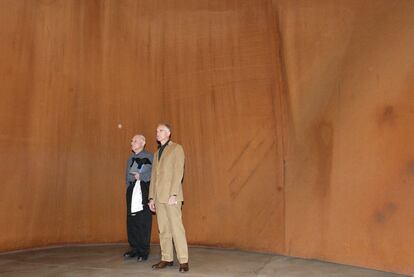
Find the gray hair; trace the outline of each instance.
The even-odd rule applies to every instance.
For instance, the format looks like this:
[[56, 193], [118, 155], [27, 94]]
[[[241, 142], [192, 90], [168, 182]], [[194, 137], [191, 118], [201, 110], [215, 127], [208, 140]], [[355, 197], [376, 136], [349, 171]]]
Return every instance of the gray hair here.
[[170, 124], [166, 123], [159, 123], [158, 126], [165, 126], [168, 130], [171, 134], [172, 129], [171, 131], [171, 128]]

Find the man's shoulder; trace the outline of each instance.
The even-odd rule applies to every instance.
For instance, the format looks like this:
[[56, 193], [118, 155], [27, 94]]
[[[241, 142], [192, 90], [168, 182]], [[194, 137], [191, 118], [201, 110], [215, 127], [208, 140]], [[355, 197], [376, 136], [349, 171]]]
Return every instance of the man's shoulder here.
[[150, 152], [145, 149], [142, 151], [142, 153], [143, 155], [148, 156], [153, 156], [153, 153]]
[[169, 146], [171, 146], [171, 148], [183, 148], [181, 144], [176, 143], [172, 141], [170, 141]]
[[171, 142], [170, 147], [171, 145], [171, 149], [173, 153], [180, 154], [178, 153], [184, 154], [184, 150], [182, 145], [177, 143]]
[[153, 153], [150, 152], [144, 149], [141, 154], [143, 155], [140, 155], [144, 158], [146, 158], [150, 160], [152, 164], [153, 156], [154, 156]]

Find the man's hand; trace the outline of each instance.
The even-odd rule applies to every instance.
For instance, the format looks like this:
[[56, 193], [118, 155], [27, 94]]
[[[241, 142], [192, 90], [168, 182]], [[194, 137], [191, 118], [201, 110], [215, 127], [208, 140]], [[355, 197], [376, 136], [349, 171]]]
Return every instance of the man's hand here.
[[156, 210], [155, 203], [153, 199], [149, 200], [148, 206], [149, 204], [149, 208], [152, 212], [156, 212]]
[[168, 205], [173, 205], [177, 204], [177, 197], [175, 195], [171, 195], [173, 196], [170, 196], [168, 201]]

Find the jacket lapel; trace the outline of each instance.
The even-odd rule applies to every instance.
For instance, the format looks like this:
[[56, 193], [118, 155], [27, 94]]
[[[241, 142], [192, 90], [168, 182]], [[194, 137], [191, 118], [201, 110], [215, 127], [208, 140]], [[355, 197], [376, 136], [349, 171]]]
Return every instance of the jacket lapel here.
[[[168, 155], [171, 150], [171, 149], [173, 142], [170, 141], [166, 147], [165, 148], [158, 163], [161, 164], [161, 163], [164, 159], [165, 156]], [[157, 160], [158, 158], [159, 153], [157, 150]]]

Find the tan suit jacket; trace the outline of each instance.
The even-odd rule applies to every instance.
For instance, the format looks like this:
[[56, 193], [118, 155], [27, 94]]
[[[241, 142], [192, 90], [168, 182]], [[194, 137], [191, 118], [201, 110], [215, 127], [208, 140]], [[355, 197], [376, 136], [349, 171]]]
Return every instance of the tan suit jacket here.
[[154, 158], [152, 166], [151, 182], [149, 195], [149, 199], [152, 199], [157, 202], [162, 203], [168, 203], [169, 196], [176, 195], [177, 197], [177, 201], [184, 201], [183, 194], [182, 183], [184, 171], [184, 166], [185, 158], [182, 146], [171, 141], [170, 141], [163, 151], [160, 161], [158, 158], [158, 151], [154, 154]]

